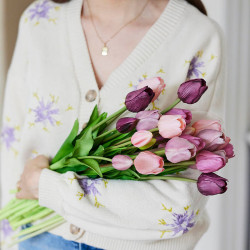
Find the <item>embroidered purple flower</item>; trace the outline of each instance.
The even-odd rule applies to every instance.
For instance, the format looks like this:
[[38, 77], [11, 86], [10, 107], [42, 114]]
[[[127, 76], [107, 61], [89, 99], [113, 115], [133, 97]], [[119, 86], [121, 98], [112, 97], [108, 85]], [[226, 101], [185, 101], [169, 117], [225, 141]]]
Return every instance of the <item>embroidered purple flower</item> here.
[[98, 193], [98, 195], [102, 195], [101, 194], [98, 190], [95, 185], [98, 184], [99, 186], [100, 182], [100, 177], [99, 179], [95, 179], [85, 178], [84, 179], [80, 179], [78, 180], [79, 184], [84, 191], [84, 196], [89, 195], [91, 195], [91, 192], [95, 197]]
[[4, 237], [6, 237], [10, 236], [13, 232], [12, 228], [11, 228], [9, 223], [8, 220], [3, 220], [2, 222], [1, 229], [3, 232]]
[[49, 121], [51, 125], [55, 126], [54, 125], [55, 120], [56, 121], [52, 116], [59, 113], [59, 109], [57, 109], [53, 107], [54, 103], [50, 101], [47, 102], [47, 104], [45, 104], [43, 98], [40, 102], [39, 100], [39, 105], [34, 109], [33, 110], [35, 113], [36, 118], [35, 122], [40, 122], [44, 123], [45, 126], [47, 121]]
[[198, 78], [201, 73], [202, 73], [199, 69], [199, 68], [204, 67], [204, 62], [202, 61], [199, 62], [198, 60], [199, 56], [196, 56], [191, 60], [188, 71], [187, 76], [188, 79], [191, 78], [192, 75], [194, 75]]
[[15, 128], [5, 125], [2, 130], [1, 134], [0, 138], [1, 136], [1, 140], [5, 145], [8, 150], [9, 150], [14, 142], [17, 141], [15, 137]]
[[35, 4], [34, 8], [29, 9], [30, 16], [30, 20], [34, 20], [32, 19], [37, 18], [37, 21], [42, 18], [49, 19], [49, 15], [48, 14], [50, 10], [52, 7], [49, 2], [48, 0], [43, 0], [45, 1], [40, 1], [36, 4]]
[[185, 213], [181, 214], [172, 213], [174, 214], [172, 214], [174, 218], [173, 219], [174, 223], [172, 224], [168, 224], [173, 228], [169, 228], [174, 232], [173, 236], [174, 236], [180, 232], [182, 232], [182, 234], [187, 233], [195, 224], [193, 220], [195, 215], [193, 211], [191, 215], [190, 216], [186, 210]]

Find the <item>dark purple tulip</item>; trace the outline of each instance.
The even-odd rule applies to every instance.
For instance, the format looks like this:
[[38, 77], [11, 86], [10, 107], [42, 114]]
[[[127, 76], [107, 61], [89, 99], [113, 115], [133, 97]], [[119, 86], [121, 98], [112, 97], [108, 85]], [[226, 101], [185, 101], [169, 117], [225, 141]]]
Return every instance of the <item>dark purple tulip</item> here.
[[199, 101], [199, 100], [204, 93], [207, 89], [206, 82], [204, 79], [200, 78], [196, 79], [192, 79], [185, 82], [181, 84], [178, 90], [178, 96], [181, 101], [188, 104], [193, 104]]
[[146, 86], [147, 87], [142, 88], [138, 90], [133, 91], [127, 94], [125, 101], [125, 104], [128, 111], [136, 113], [145, 110], [150, 103], [154, 97], [155, 95], [152, 89]]
[[209, 151], [203, 150], [196, 156], [196, 168], [202, 172], [204, 173], [208, 173], [217, 171], [225, 166], [227, 162], [226, 154], [225, 151], [221, 150], [213, 153]]
[[185, 120], [187, 125], [191, 123], [192, 118], [192, 114], [191, 111], [184, 109], [172, 108], [174, 109], [172, 109], [164, 114], [167, 115], [181, 115]]
[[197, 184], [198, 189], [200, 193], [206, 196], [211, 195], [221, 194], [227, 191], [227, 182], [228, 180], [213, 173], [208, 173], [206, 174], [201, 174], [198, 179]]
[[130, 117], [123, 117], [125, 118], [121, 118], [117, 121], [116, 125], [116, 129], [121, 133], [127, 133], [134, 129], [136, 127], [138, 120], [138, 119]]
[[197, 151], [199, 151], [203, 149], [204, 149], [205, 145], [206, 145], [204, 141], [200, 138], [185, 134], [182, 134], [180, 137], [185, 139], [192, 143], [196, 146]]

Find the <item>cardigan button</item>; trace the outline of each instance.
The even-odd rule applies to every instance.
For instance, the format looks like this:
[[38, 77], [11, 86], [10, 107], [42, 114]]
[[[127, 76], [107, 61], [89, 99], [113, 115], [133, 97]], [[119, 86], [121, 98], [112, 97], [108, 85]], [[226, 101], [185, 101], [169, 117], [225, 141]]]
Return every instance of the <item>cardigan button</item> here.
[[94, 90], [90, 90], [86, 93], [85, 98], [88, 102], [92, 102], [96, 99], [97, 95], [97, 92]]
[[80, 232], [80, 228], [79, 228], [72, 224], [70, 224], [70, 230], [71, 234], [75, 235], [79, 233]]

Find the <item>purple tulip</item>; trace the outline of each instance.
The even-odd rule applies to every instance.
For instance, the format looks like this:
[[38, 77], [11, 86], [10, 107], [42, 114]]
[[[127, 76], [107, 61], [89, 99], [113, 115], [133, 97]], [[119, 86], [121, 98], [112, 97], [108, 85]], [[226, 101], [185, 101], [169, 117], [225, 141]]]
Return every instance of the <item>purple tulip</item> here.
[[126, 108], [131, 112], [137, 113], [138, 112], [145, 110], [150, 103], [154, 97], [155, 95], [152, 89], [146, 86], [146, 87], [133, 91], [127, 94], [125, 101]]
[[210, 151], [214, 151], [218, 149], [218, 148], [226, 143], [226, 138], [223, 132], [211, 129], [207, 129], [200, 131], [196, 136], [202, 139], [206, 144], [205, 149]]
[[117, 122], [116, 125], [116, 129], [121, 133], [127, 133], [134, 129], [135, 128], [138, 121], [139, 120], [135, 118], [125, 117], [124, 118], [120, 118]]
[[195, 145], [191, 143], [187, 140], [179, 137], [175, 137], [173, 138], [167, 142], [165, 149], [165, 154], [169, 162], [176, 163], [184, 161], [189, 160], [193, 157], [194, 157], [196, 153], [196, 149]]
[[234, 149], [233, 145], [229, 143], [230, 144], [225, 145], [227, 146], [222, 149], [223, 150], [224, 150], [226, 154], [226, 157], [229, 158], [229, 159], [234, 157], [235, 156], [234, 153]]
[[203, 150], [196, 156], [196, 168], [199, 170], [204, 173], [208, 173], [217, 171], [225, 166], [227, 162], [225, 151], [221, 150], [213, 153], [209, 151]]
[[192, 79], [185, 82], [181, 84], [178, 90], [178, 96], [181, 101], [188, 104], [193, 104], [199, 101], [199, 100], [204, 93], [207, 89], [206, 82], [204, 79], [199, 78], [197, 79]]
[[221, 194], [227, 191], [227, 182], [228, 180], [213, 173], [208, 173], [206, 174], [201, 174], [198, 179], [197, 184], [198, 189], [200, 193], [206, 196], [211, 195]]
[[172, 108], [174, 109], [172, 109], [166, 113], [164, 114], [167, 115], [181, 115], [185, 120], [187, 125], [191, 123], [192, 118], [192, 114], [191, 111], [184, 109]]
[[192, 143], [196, 146], [197, 151], [199, 151], [203, 149], [204, 149], [205, 145], [206, 145], [204, 141], [200, 138], [185, 134], [182, 134], [180, 137], [185, 139]]
[[112, 158], [112, 165], [115, 169], [120, 170], [127, 170], [129, 168], [133, 165], [133, 161], [129, 156], [123, 155], [117, 155]]
[[139, 121], [136, 127], [137, 131], [144, 130], [148, 130], [156, 128], [158, 124], [158, 121], [161, 115], [159, 111], [155, 110], [148, 110], [146, 111], [142, 111], [138, 113], [137, 112], [136, 118], [140, 120]]

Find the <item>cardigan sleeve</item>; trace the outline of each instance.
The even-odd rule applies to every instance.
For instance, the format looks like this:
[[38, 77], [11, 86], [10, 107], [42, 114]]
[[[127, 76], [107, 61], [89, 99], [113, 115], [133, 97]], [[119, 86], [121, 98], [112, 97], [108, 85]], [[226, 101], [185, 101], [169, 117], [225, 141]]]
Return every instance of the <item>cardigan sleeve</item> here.
[[[80, 181], [77, 180], [77, 176], [72, 172], [68, 172], [64, 174], [59, 174], [45, 168], [41, 175], [39, 185], [39, 204], [52, 209], [62, 216], [68, 221], [81, 228], [87, 231], [109, 237], [130, 240], [148, 240], [165, 239], [177, 237], [187, 232], [197, 225], [205, 211], [205, 206], [208, 198], [200, 194], [195, 183], [185, 182], [173, 180], [150, 180], [141, 182], [129, 180], [106, 180], [101, 178], [93, 180], [87, 178]], [[203, 101], [192, 108], [196, 119], [217, 118], [224, 121], [224, 93], [225, 61], [221, 36], [216, 36], [204, 49], [203, 53], [210, 53], [211, 49], [216, 52], [217, 64], [207, 64], [209, 74], [207, 78], [207, 83], [210, 89]], [[179, 175], [192, 178], [197, 179], [200, 174], [199, 170], [189, 169]]]
[[[22, 167], [20, 166], [19, 155], [21, 143], [21, 137], [24, 125], [26, 110], [26, 104], [28, 88], [25, 84], [28, 64], [28, 37], [27, 28], [23, 14], [19, 21], [17, 38], [14, 51], [9, 69], [8, 69], [5, 87], [3, 99], [3, 106], [1, 124], [1, 148], [0, 155], [1, 177], [1, 184], [5, 187], [10, 185], [10, 183], [14, 183], [14, 180], [18, 180]], [[5, 201], [11, 197], [3, 197], [8, 194], [8, 190], [3, 190], [1, 197]], [[10, 188], [14, 189], [17, 187], [13, 186]], [[11, 182], [8, 178], [12, 178]]]

